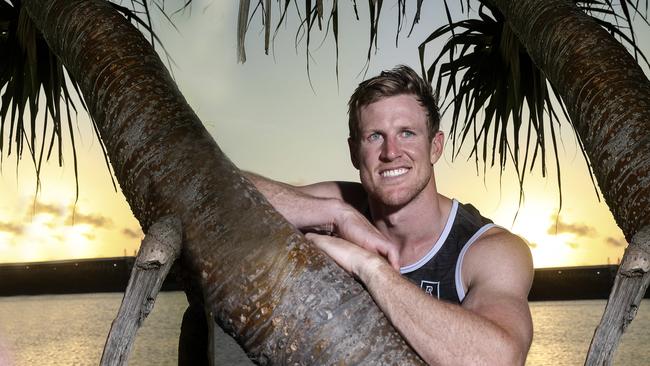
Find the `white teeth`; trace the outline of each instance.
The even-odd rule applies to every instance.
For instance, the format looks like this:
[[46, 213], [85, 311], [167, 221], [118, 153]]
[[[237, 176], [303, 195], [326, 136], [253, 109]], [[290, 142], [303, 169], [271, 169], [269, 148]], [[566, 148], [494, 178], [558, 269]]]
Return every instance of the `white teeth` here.
[[404, 168], [397, 168], [399, 169], [394, 169], [381, 172], [381, 176], [384, 177], [394, 177], [402, 175], [406, 173], [408, 169]]

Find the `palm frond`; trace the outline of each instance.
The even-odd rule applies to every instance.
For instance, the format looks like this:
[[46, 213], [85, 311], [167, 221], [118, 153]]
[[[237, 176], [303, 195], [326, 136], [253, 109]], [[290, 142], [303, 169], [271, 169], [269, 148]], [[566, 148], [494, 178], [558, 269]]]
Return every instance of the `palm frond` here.
[[[0, 90], [3, 90], [0, 103], [0, 156], [11, 155], [14, 151], [19, 161], [22, 157], [26, 146], [36, 171], [38, 189], [40, 173], [45, 149], [49, 150], [45, 160], [50, 158], [52, 151], [56, 150], [59, 166], [63, 163], [61, 122], [67, 119], [68, 125], [72, 125], [72, 117], [69, 111], [76, 110], [66, 83], [66, 70], [41, 37], [28, 16], [20, 7], [20, 1], [12, 0], [8, 2], [0, 2], [0, 16], [2, 27], [0, 42], [3, 57], [0, 58]], [[46, 117], [42, 131], [40, 148], [37, 142], [38, 120], [44, 111]], [[45, 142], [48, 138], [48, 120], [52, 125], [49, 137], [49, 146], [45, 147]], [[75, 172], [77, 171], [76, 160], [76, 152], [73, 147], [72, 151]], [[45, 111], [41, 110], [41, 97], [44, 98]], [[61, 101], [67, 113], [63, 115]], [[7, 144], [5, 146], [5, 135], [8, 135]]]
[[[339, 4], [336, 0], [331, 3], [331, 10], [326, 11], [325, 4], [322, 0], [305, 0], [302, 9], [297, 0], [293, 0], [298, 18], [298, 25], [295, 32], [295, 47], [297, 52], [300, 44], [304, 41], [305, 45], [305, 56], [307, 72], [310, 84], [313, 88], [310, 75], [311, 53], [313, 41], [312, 33], [317, 29], [324, 34], [318, 48], [322, 45], [331, 30], [334, 38], [336, 63], [335, 69], [338, 83], [339, 39]], [[243, 63], [246, 61], [245, 40], [246, 33], [258, 7], [263, 8], [262, 24], [264, 29], [264, 48], [267, 55], [270, 46], [272, 48], [281, 26], [286, 23], [289, 7], [292, 2], [291, 0], [277, 0], [280, 10], [272, 38], [270, 34], [272, 25], [271, 0], [258, 0], [256, 8], [251, 15], [250, 8], [250, 0], [240, 0], [238, 18], [237, 53], [239, 62]], [[356, 1], [353, 5], [356, 13]], [[328, 14], [325, 22], [326, 14]]]
[[[466, 15], [477, 14], [479, 17], [453, 22], [448, 0], [443, 0], [448, 23], [436, 29], [421, 44], [418, 50], [423, 74], [431, 83], [436, 76], [436, 89], [445, 97], [442, 108], [444, 112], [451, 109], [452, 115], [451, 135], [453, 156], [458, 157], [464, 144], [471, 144], [469, 159], [474, 158], [477, 170], [481, 161], [484, 169], [498, 165], [502, 172], [509, 162], [514, 166], [520, 185], [520, 200], [523, 196], [523, 184], [526, 174], [538, 167], [544, 177], [547, 173], [547, 152], [552, 152], [557, 173], [560, 204], [562, 199], [558, 147], [560, 117], [570, 121], [559, 95], [531, 60], [503, 17], [488, 0], [458, 0], [461, 12]], [[638, 0], [574, 0], [577, 5], [633, 52], [636, 58], [650, 65], [649, 61], [638, 46], [633, 22], [636, 16], [648, 26], [648, 0], [644, 4]], [[320, 1], [314, 6], [311, 0], [304, 0], [304, 15], [299, 11], [298, 0], [294, 0], [300, 22], [296, 32], [296, 49], [300, 41], [305, 40], [307, 71], [309, 77], [310, 50], [312, 26], [318, 16], [318, 28], [322, 30], [321, 18], [324, 10]], [[372, 55], [376, 52], [383, 0], [368, 0], [368, 17], [369, 40], [365, 63], [361, 72], [367, 71]], [[425, 52], [429, 44], [440, 37], [451, 37], [429, 67], [425, 67]], [[326, 29], [332, 24], [336, 47], [336, 64], [338, 81], [338, 2], [335, 1]], [[396, 45], [406, 22], [406, 1], [397, 0], [397, 31], [395, 37]], [[424, 2], [419, 0], [415, 4], [413, 21], [408, 34], [421, 19], [421, 8]], [[590, 164], [584, 151], [582, 142], [576, 132], [577, 143], [585, 159], [597, 196], [597, 191]], [[274, 40], [282, 23], [286, 21], [286, 15], [290, 0], [284, 0], [284, 8], [275, 29]], [[360, 19], [357, 1], [353, 0], [352, 5], [356, 20]], [[240, 32], [238, 44], [243, 54], [243, 36]], [[266, 15], [263, 26], [270, 27], [270, 17]]]
[[248, 20], [250, 5], [250, 0], [240, 0], [239, 7], [239, 13], [237, 26], [238, 30], [237, 43], [237, 49], [238, 61], [242, 63], [246, 62], [245, 41], [245, 37], [248, 25]]
[[[179, 34], [180, 32], [171, 18], [171, 16], [165, 9], [164, 0], [143, 0], [139, 1], [135, 0], [131, 1], [130, 7], [123, 6], [121, 0], [109, 0], [109, 4], [120, 13], [143, 33], [143, 35], [147, 36], [153, 48], [160, 45], [167, 60], [169, 70], [173, 78], [173, 68], [177, 65], [168, 51], [156, 33], [151, 22], [152, 17], [151, 12], [152, 10], [146, 1], [151, 1], [155, 8]], [[188, 0], [178, 9], [171, 14], [173, 15], [190, 8], [191, 0]]]
[[[26, 150], [34, 166], [37, 180], [36, 189], [40, 188], [40, 173], [44, 162], [55, 156], [60, 167], [64, 162], [64, 155], [63, 151], [64, 139], [69, 139], [76, 185], [76, 194], [78, 198], [79, 188], [76, 141], [73, 121], [78, 111], [73, 98], [74, 93], [84, 109], [87, 109], [78, 87], [56, 55], [51, 52], [49, 47], [32, 22], [29, 16], [21, 7], [21, 0], [2, 0], [0, 7], [0, 165], [5, 156], [10, 156], [13, 152], [17, 157], [17, 162], [21, 161]], [[142, 30], [148, 33], [152, 44], [162, 44], [153, 30], [151, 23], [150, 9], [146, 2], [133, 1], [131, 9], [112, 2], [113, 7]], [[114, 188], [116, 187], [104, 145], [99, 137], [98, 129], [93, 120], [93, 129], [99, 140]], [[165, 14], [163, 5], [154, 1], [158, 9]], [[67, 126], [68, 136], [64, 137], [63, 126]], [[173, 61], [168, 55], [170, 66]]]
[[[487, 2], [482, 2], [478, 10], [478, 18], [452, 22], [437, 29], [420, 45], [419, 52], [423, 73], [431, 83], [435, 76], [437, 89], [444, 95], [443, 110], [452, 109], [452, 125], [450, 130], [453, 158], [457, 158], [466, 142], [472, 144], [468, 159], [474, 157], [475, 164], [482, 162], [484, 172], [487, 166], [498, 165], [502, 171], [510, 161], [513, 165], [520, 182], [520, 200], [523, 196], [523, 185], [526, 172], [532, 171], [537, 163], [543, 176], [547, 175], [547, 144], [551, 144], [557, 175], [560, 205], [562, 201], [561, 179], [557, 142], [560, 119], [553, 105], [559, 105], [564, 118], [570, 121], [559, 95], [532, 61], [499, 12]], [[623, 0], [615, 4], [609, 0], [581, 0], [576, 4], [631, 50], [637, 58], [648, 64], [648, 60], [638, 46], [632, 24], [632, 15], [638, 15], [646, 22], [647, 13], [639, 11], [638, 1]], [[424, 56], [427, 45], [440, 37], [450, 37], [441, 52], [425, 72]], [[582, 142], [576, 132], [579, 147], [585, 159], [594, 189], [598, 195], [590, 164], [584, 151]], [[449, 60], [442, 62], [445, 54]]]
[[[312, 46], [314, 38], [312, 34], [316, 29], [324, 33], [318, 47], [325, 41], [330, 30], [334, 36], [336, 71], [338, 82], [339, 52], [340, 31], [339, 27], [340, 1], [329, 2], [331, 10], [327, 11], [324, 5], [329, 3], [319, 0], [304, 0], [301, 7], [299, 0], [277, 0], [280, 10], [279, 17], [275, 24], [275, 29], [271, 42], [272, 44], [275, 40], [281, 25], [286, 24], [289, 5], [293, 1], [298, 18], [298, 25], [295, 31], [295, 44], [296, 50], [303, 41], [305, 45], [305, 57], [308, 76], [310, 71], [311, 55]], [[361, 71], [363, 73], [368, 70], [373, 54], [377, 51], [378, 34], [383, 6], [383, 0], [368, 0], [369, 36], [365, 63]], [[245, 42], [245, 37], [248, 30], [248, 23], [244, 20], [253, 18], [254, 14], [250, 15], [250, 0], [240, 0], [238, 20], [237, 51], [239, 62], [245, 62], [246, 57]], [[262, 20], [265, 35], [264, 48], [268, 55], [268, 39], [272, 19], [269, 9], [271, 0], [257, 0], [258, 5], [264, 3], [262, 6], [265, 10]], [[398, 24], [396, 34], [396, 44], [399, 35], [404, 29], [407, 1], [398, 0]], [[423, 1], [418, 1], [415, 8], [416, 12], [415, 22], [419, 21]], [[361, 20], [356, 0], [351, 3], [356, 20]], [[322, 21], [328, 16], [326, 23]]]
[[[452, 157], [457, 158], [466, 144], [471, 144], [468, 159], [473, 158], [478, 172], [480, 161], [484, 169], [497, 165], [502, 170], [511, 162], [518, 177], [520, 188], [520, 199], [523, 198], [523, 186], [526, 173], [538, 165], [543, 176], [547, 175], [547, 143], [551, 143], [554, 152], [557, 174], [560, 175], [557, 151], [556, 132], [559, 122], [554, 112], [551, 95], [560, 100], [554, 90], [550, 89], [543, 73], [536, 67], [515, 35], [498, 12], [485, 4], [478, 8], [478, 18], [452, 22], [435, 30], [419, 47], [422, 56], [427, 45], [437, 38], [449, 36], [449, 40], [443, 47], [442, 51], [428, 68], [425, 76], [431, 82], [437, 74], [436, 87], [443, 95], [443, 110], [452, 109], [452, 123], [449, 134], [452, 142]], [[558, 186], [561, 200], [561, 185], [558, 179]], [[448, 61], [442, 61], [448, 55]]]
[[624, 45], [631, 50], [637, 62], [641, 59], [650, 67], [648, 60], [638, 46], [634, 23], [634, 18], [637, 17], [648, 26], [650, 26], [647, 9], [648, 1], [646, 0], [646, 7], [645, 11], [639, 8], [639, 0], [620, 0], [616, 2], [609, 0], [575, 0], [576, 5], [591, 17]]

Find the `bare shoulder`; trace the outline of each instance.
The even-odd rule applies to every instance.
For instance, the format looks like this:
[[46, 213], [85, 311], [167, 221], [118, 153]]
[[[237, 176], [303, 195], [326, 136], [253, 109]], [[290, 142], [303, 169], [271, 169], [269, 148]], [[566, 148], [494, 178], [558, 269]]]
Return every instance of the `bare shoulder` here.
[[295, 187], [302, 193], [321, 198], [334, 198], [339, 199], [351, 205], [360, 211], [364, 210], [367, 205], [367, 194], [360, 183], [340, 181], [326, 181], [303, 186]]
[[530, 254], [529, 248], [525, 240], [505, 229], [497, 226], [489, 229], [484, 234], [479, 237], [473, 247], [478, 251], [495, 251], [499, 254], [506, 254], [506, 252], [516, 252], [512, 254], [523, 254], [525, 253]]
[[462, 304], [463, 307], [491, 321], [498, 326], [511, 338], [524, 359], [532, 341], [533, 330], [532, 319], [527, 300], [533, 277], [533, 269], [532, 258], [529, 247], [523, 239], [504, 229], [496, 227], [489, 230], [483, 235], [468, 249], [463, 266], [463, 275], [468, 274], [468, 292]]
[[467, 252], [464, 259], [463, 272], [463, 278], [467, 279], [466, 284], [468, 289], [480, 285], [491, 287], [504, 287], [499, 290], [521, 295], [527, 295], [532, 283], [533, 273], [533, 266], [530, 248], [522, 238], [500, 227], [496, 227], [489, 230], [478, 239]]

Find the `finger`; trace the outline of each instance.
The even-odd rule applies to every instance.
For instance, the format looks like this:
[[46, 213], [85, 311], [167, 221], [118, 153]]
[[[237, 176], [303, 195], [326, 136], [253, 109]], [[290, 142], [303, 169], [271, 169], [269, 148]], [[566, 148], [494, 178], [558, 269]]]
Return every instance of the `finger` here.
[[335, 245], [329, 236], [309, 233], [304, 236], [313, 243], [316, 247], [330, 256], [332, 256], [332, 250]]
[[387, 254], [387, 258], [390, 264], [395, 270], [399, 272], [400, 271], [399, 256], [397, 251], [395, 250], [389, 250]]
[[307, 238], [311, 240], [314, 246], [320, 250], [334, 261], [339, 266], [349, 273], [353, 274], [350, 259], [352, 252], [348, 251], [357, 246], [344, 240], [327, 236], [312, 234], [308, 234]]

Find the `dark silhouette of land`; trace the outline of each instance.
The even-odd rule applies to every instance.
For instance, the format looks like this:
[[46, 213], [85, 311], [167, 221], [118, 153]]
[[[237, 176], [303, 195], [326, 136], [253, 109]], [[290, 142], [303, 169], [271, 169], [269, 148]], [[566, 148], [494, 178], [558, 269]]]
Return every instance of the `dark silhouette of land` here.
[[[0, 264], [0, 296], [110, 292], [124, 292], [135, 260], [134, 257], [83, 259], [46, 262]], [[608, 298], [618, 266], [613, 264], [594, 266], [551, 268], [536, 269], [533, 284], [529, 297], [530, 301], [555, 300], [603, 299]], [[178, 267], [174, 265], [163, 286], [162, 291], [182, 290]]]
[[[90, 293], [99, 292], [124, 292], [128, 283], [131, 271], [135, 261], [135, 257], [114, 257], [112, 258], [103, 258], [83, 259], [43, 262], [22, 263], [0, 264], [0, 296], [52, 294]], [[178, 268], [175, 264], [162, 287], [162, 291], [178, 290], [182, 289], [178, 275]]]
[[533, 301], [554, 300], [608, 299], [615, 277], [619, 265], [596, 265], [594, 266], [564, 267], [535, 269], [535, 274], [531, 290], [529, 294], [529, 300]]

